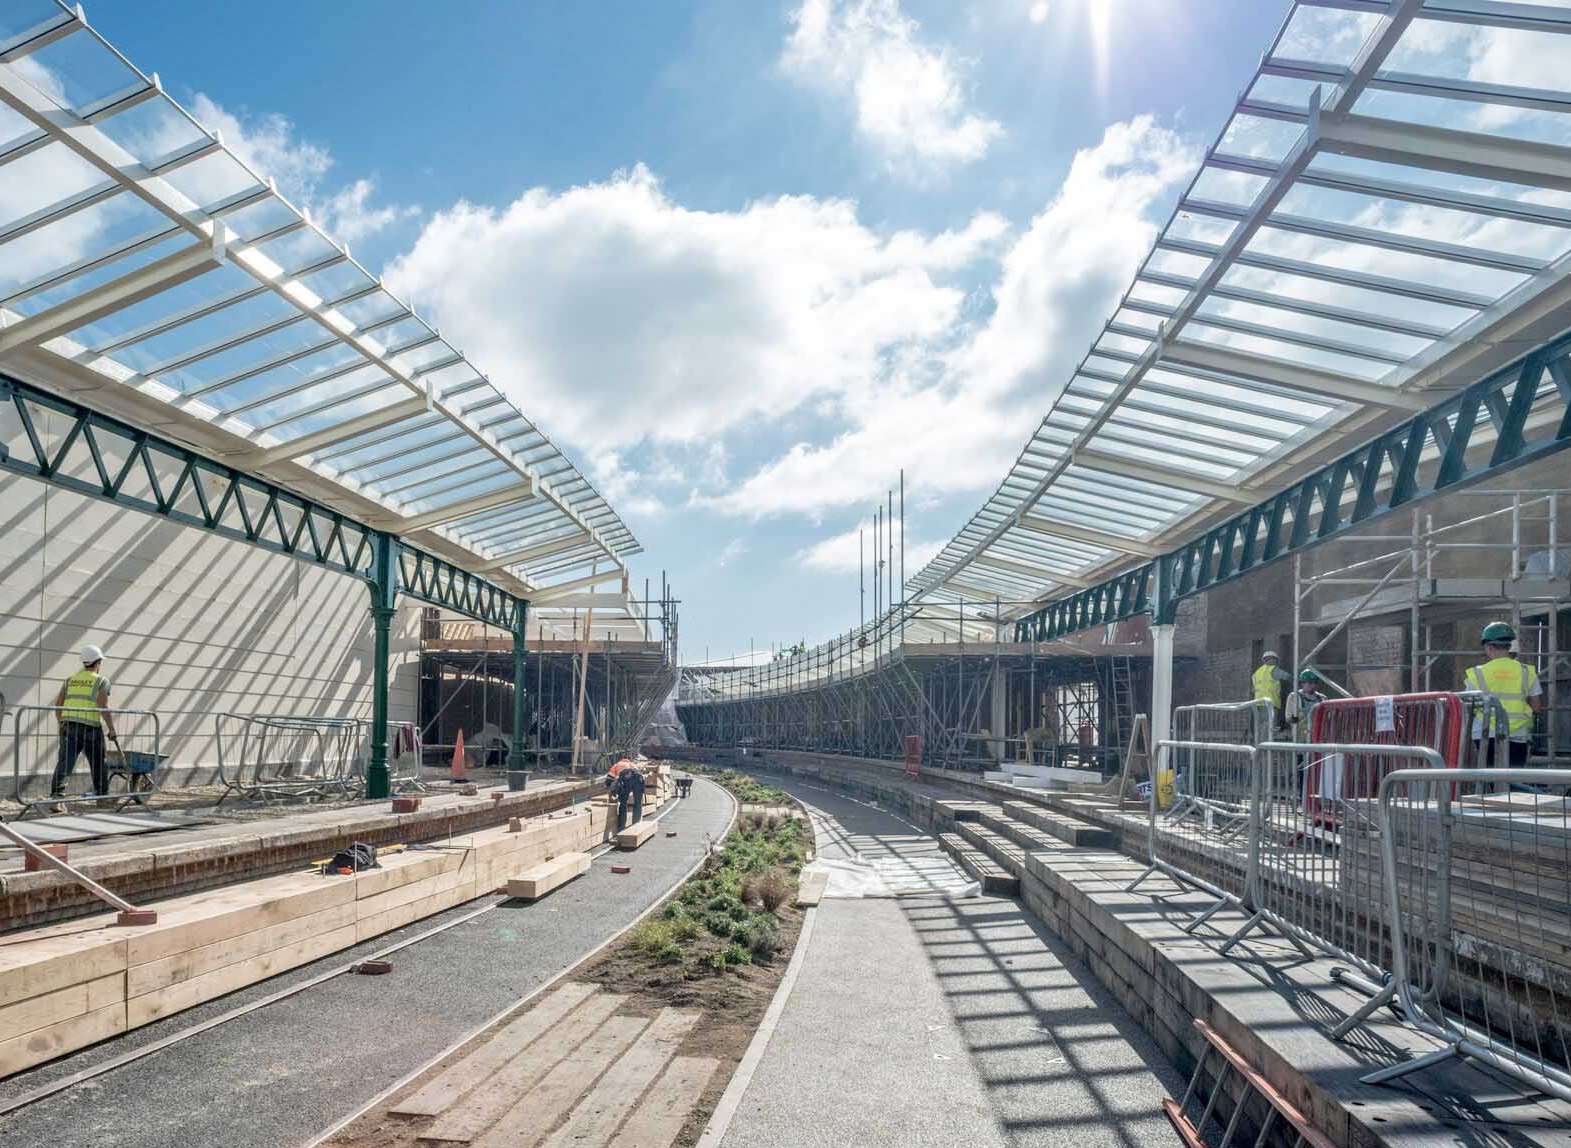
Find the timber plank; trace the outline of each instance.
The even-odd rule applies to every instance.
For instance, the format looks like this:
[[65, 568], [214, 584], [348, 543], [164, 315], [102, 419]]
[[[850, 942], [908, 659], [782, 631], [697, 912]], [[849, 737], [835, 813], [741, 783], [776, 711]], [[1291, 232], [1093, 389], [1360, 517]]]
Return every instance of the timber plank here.
[[517, 1056], [483, 1082], [483, 1086], [472, 1091], [463, 1104], [451, 1107], [419, 1135], [421, 1140], [469, 1142], [494, 1123], [559, 1062], [570, 1053], [574, 1053], [627, 999], [618, 994], [598, 994], [591, 997], [529, 1047], [526, 1055]]
[[635, 850], [653, 837], [659, 825], [652, 820], [644, 820], [636, 823], [619, 832], [615, 836], [615, 847], [620, 850]]
[[613, 1016], [586, 1042], [556, 1065], [526, 1094], [517, 1101], [475, 1144], [475, 1148], [534, 1148], [627, 1049], [647, 1026], [647, 1018], [632, 1016]]
[[507, 890], [510, 897], [528, 900], [536, 900], [588, 871], [591, 863], [590, 854], [583, 852], [570, 852], [561, 854], [548, 861], [536, 865], [510, 878], [507, 883]]
[[641, 1105], [625, 1123], [607, 1148], [668, 1148], [674, 1141], [719, 1066], [715, 1058], [677, 1057], [671, 1063]]
[[670, 1061], [702, 1014], [696, 1010], [667, 1009], [662, 1010], [635, 1043], [600, 1080], [589, 1094], [574, 1108], [567, 1121], [545, 1141], [545, 1148], [603, 1148], [649, 1086]]
[[492, 1039], [449, 1067], [417, 1091], [391, 1107], [392, 1113], [410, 1116], [435, 1116], [446, 1110], [460, 1096], [479, 1085], [515, 1058], [550, 1028], [569, 1014], [595, 991], [594, 985], [568, 981], [496, 1033]]
[[90, 981], [84, 982], [0, 1007], [0, 1042], [124, 1001], [124, 974], [116, 973]]
[[0, 1042], [0, 1078], [125, 1032], [127, 1027], [127, 1009], [123, 999], [100, 1008]]

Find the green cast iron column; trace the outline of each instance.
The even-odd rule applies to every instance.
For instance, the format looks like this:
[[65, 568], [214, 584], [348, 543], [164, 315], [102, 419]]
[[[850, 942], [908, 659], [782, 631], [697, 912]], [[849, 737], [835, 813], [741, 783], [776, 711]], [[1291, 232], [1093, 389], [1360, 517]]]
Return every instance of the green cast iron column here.
[[371, 607], [374, 635], [371, 753], [366, 776], [366, 797], [372, 799], [387, 798], [391, 791], [388, 752], [388, 735], [390, 632], [397, 598], [397, 571], [395, 538], [384, 532], [377, 532], [373, 538], [374, 568], [369, 586], [372, 598]]
[[514, 599], [513, 648], [513, 668], [514, 682], [513, 705], [513, 733], [509, 750], [508, 769], [513, 772], [523, 771], [525, 767], [524, 750], [524, 729], [526, 721], [526, 687], [525, 657], [527, 618], [527, 602], [521, 599]]

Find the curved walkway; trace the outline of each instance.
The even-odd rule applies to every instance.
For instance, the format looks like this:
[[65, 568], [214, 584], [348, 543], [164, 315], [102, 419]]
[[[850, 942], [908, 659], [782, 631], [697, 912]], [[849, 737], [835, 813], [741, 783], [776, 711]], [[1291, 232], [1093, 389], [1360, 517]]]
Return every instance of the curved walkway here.
[[823, 1148], [963, 1144], [970, 1148], [1154, 1146], [1178, 1144], [1159, 1101], [1183, 1084], [1150, 1040], [1071, 955], [1017, 901], [979, 895], [923, 832], [887, 811], [799, 781], [770, 777], [810, 807], [820, 856], [832, 873], [797, 980], [722, 1144], [727, 1148]]
[[[476, 1027], [566, 969], [663, 897], [704, 852], [708, 836], [722, 833], [733, 806], [720, 787], [701, 781], [687, 800], [674, 803], [661, 824], [678, 835], [658, 834], [634, 854], [606, 855], [586, 875], [532, 905], [493, 896], [469, 903], [35, 1070], [0, 1083], [2, 1101], [185, 1028], [494, 902], [501, 907], [394, 954], [389, 976], [335, 978], [1, 1118], [0, 1143], [22, 1145], [112, 1144], [117, 1148], [161, 1148], [198, 1144], [213, 1148], [284, 1148], [308, 1142]], [[612, 860], [633, 865], [629, 875], [611, 874]]]

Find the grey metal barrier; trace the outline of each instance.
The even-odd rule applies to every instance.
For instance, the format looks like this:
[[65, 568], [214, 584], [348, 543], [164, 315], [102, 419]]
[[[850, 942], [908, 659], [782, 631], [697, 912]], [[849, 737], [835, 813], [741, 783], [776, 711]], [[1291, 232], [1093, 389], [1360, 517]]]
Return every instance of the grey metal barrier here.
[[1411, 1025], [1444, 1043], [1434, 1052], [1370, 1073], [1364, 1082], [1384, 1083], [1456, 1057], [1475, 1060], [1553, 1096], [1571, 1102], [1571, 1015], [1571, 957], [1566, 944], [1571, 934], [1571, 769], [1405, 769], [1385, 776], [1379, 794], [1379, 845], [1394, 977], [1401, 1013]]
[[[163, 759], [159, 716], [152, 711], [112, 708], [107, 711], [118, 739], [110, 741], [104, 731], [104, 777], [95, 780], [88, 755], [89, 743], [80, 730], [104, 728], [63, 721], [64, 711], [56, 706], [16, 706], [0, 714], [0, 740], [10, 749], [13, 782], [12, 795], [24, 816], [62, 803], [65, 807], [118, 809], [132, 803], [140, 803], [159, 787]], [[66, 771], [59, 796], [53, 793], [54, 775], [62, 766]]]
[[1446, 764], [1434, 748], [1397, 745], [1267, 743], [1257, 748], [1252, 842], [1243, 907], [1251, 916], [1219, 949], [1224, 954], [1255, 930], [1268, 926], [1291, 941], [1306, 956], [1321, 954], [1348, 962], [1352, 969], [1333, 969], [1333, 978], [1363, 993], [1371, 999], [1331, 1030], [1338, 1039], [1392, 1000], [1397, 988], [1386, 975], [1389, 968], [1379, 842], [1378, 796], [1385, 777], [1402, 768], [1444, 768]]
[[218, 804], [232, 794], [266, 800], [276, 797], [314, 797], [351, 794], [362, 785], [367, 722], [359, 719], [268, 714], [217, 714], [215, 720], [219, 783], [225, 787]]
[[1275, 708], [1268, 699], [1256, 699], [1251, 701], [1231, 703], [1210, 703], [1176, 707], [1173, 712], [1173, 738], [1177, 741], [1255, 745], [1271, 740], [1272, 729], [1275, 717]]
[[1241, 905], [1247, 892], [1253, 825], [1252, 800], [1255, 786], [1256, 752], [1255, 746], [1201, 741], [1162, 740], [1157, 743], [1157, 760], [1149, 795], [1148, 868], [1126, 887], [1131, 892], [1153, 873], [1160, 872], [1187, 887], [1209, 894], [1215, 900], [1184, 926], [1185, 932], [1193, 931], [1224, 907]]

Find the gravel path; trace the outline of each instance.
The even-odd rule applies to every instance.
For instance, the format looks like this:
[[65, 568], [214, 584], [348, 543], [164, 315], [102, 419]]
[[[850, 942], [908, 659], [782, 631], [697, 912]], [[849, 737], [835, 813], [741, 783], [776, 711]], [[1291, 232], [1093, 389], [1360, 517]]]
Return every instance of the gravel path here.
[[[701, 855], [708, 835], [720, 835], [730, 815], [731, 800], [719, 787], [700, 779], [688, 800], [676, 802], [661, 824], [678, 836], [657, 835], [636, 853], [598, 858], [589, 873], [536, 904], [510, 903], [391, 956], [395, 971], [382, 977], [340, 976], [0, 1119], [0, 1144], [112, 1144], [119, 1148], [168, 1148], [196, 1144], [211, 1148], [284, 1148], [305, 1143], [492, 1016], [574, 963], [664, 896]], [[449, 911], [2, 1083], [2, 1101], [199, 1022], [504, 898], [489, 897]], [[612, 859], [633, 864], [629, 876], [609, 873]]]
[[[1081, 965], [1013, 899], [977, 896], [836, 897], [833, 879], [816, 921], [800, 976], [723, 1144], [725, 1148], [878, 1148], [961, 1143], [971, 1148], [1158, 1146], [1179, 1143], [1159, 1106], [1164, 1094], [1183, 1085], [1152, 1043]], [[769, 777], [810, 806], [826, 860], [857, 855], [877, 869], [905, 867], [937, 846], [900, 818], [830, 791]]]

